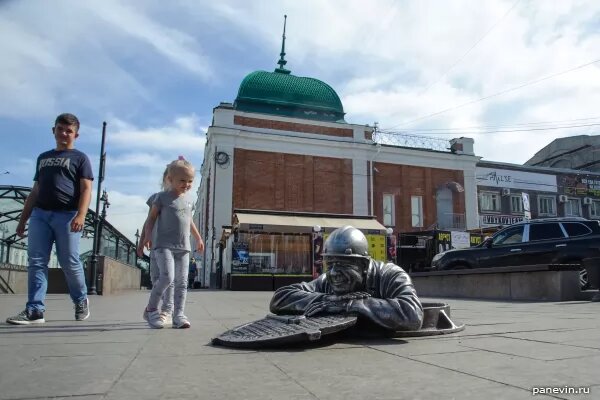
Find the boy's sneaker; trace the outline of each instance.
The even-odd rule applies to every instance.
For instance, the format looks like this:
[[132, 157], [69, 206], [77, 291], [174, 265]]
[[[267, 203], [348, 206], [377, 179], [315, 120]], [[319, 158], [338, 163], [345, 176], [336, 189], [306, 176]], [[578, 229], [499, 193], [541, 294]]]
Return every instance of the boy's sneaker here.
[[183, 329], [190, 328], [191, 325], [189, 321], [186, 316], [182, 316], [180, 317], [174, 317], [173, 319], [173, 323], [172, 328], [177, 329]]
[[86, 319], [90, 316], [89, 305], [89, 301], [87, 298], [80, 302], [75, 304], [74, 309], [75, 307], [75, 320], [78, 321], [82, 321]]
[[160, 317], [163, 322], [163, 325], [172, 325], [173, 323], [172, 313], [167, 311], [161, 311], [160, 313]]
[[12, 317], [7, 318], [6, 322], [10, 324], [17, 325], [21, 325], [38, 324], [45, 323], [44, 315], [42, 311], [36, 310], [27, 310], [27, 309]]
[[148, 311], [146, 310], [144, 314], [147, 316], [147, 322], [148, 324], [151, 328], [160, 329], [164, 327], [164, 324], [160, 314], [157, 310], [152, 311]]

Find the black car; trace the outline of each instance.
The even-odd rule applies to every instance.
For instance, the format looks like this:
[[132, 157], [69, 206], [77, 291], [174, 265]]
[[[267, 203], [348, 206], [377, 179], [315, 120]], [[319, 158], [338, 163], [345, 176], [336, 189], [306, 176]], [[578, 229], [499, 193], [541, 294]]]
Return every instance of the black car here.
[[[583, 260], [590, 257], [600, 257], [600, 225], [599, 221], [580, 218], [554, 218], [525, 221], [507, 227], [499, 231], [478, 246], [464, 249], [454, 249], [438, 254], [433, 258], [431, 267], [433, 271], [456, 269], [497, 267], [542, 264], [582, 264]], [[586, 270], [582, 267], [580, 271], [580, 281], [583, 289], [587, 289], [589, 285]]]

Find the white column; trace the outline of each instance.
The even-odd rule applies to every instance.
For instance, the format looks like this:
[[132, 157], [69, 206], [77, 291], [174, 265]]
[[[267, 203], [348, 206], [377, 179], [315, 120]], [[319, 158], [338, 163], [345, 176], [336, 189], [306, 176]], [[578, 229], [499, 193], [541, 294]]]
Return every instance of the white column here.
[[476, 181], [475, 174], [475, 164], [470, 168], [463, 170], [464, 178], [465, 201], [466, 225], [467, 229], [472, 229], [479, 228], [478, 202]]

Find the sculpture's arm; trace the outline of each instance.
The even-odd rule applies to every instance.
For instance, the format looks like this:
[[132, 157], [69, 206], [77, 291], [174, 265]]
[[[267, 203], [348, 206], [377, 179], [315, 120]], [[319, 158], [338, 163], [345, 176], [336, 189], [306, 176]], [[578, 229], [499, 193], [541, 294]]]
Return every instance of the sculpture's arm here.
[[319, 291], [323, 290], [324, 274], [322, 276], [310, 282], [304, 282], [283, 287], [276, 290], [270, 302], [270, 311], [276, 314], [304, 314], [305, 310], [315, 302], [320, 302], [328, 295]]
[[347, 310], [357, 314], [370, 320], [376, 324], [391, 330], [416, 330], [420, 328], [423, 320], [423, 309], [409, 276], [397, 267], [384, 272], [380, 278], [379, 287], [379, 293], [375, 293], [372, 297], [356, 300], [352, 300], [348, 303]]

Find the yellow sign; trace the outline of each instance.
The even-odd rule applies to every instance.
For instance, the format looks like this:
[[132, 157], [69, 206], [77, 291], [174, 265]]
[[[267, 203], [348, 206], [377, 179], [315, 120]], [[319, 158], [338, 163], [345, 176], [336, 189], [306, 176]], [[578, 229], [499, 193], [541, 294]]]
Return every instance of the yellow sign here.
[[386, 245], [386, 239], [385, 235], [366, 235], [367, 240], [369, 245], [369, 254], [372, 258], [376, 260], [385, 262], [387, 258]]

